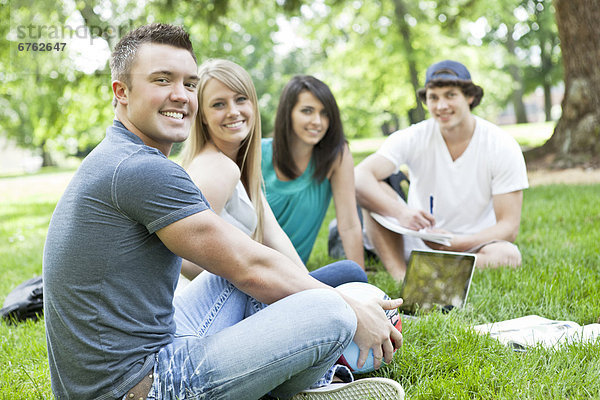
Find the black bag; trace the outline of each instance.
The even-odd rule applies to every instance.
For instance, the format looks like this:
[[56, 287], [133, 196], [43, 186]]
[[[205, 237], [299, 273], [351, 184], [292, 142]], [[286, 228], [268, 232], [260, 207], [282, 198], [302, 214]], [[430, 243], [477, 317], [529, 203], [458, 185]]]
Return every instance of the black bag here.
[[43, 286], [42, 275], [28, 280], [17, 286], [6, 298], [3, 307], [0, 311], [0, 314], [5, 321], [13, 323], [23, 321], [27, 319], [37, 320], [43, 313]]
[[[345, 254], [340, 236], [337, 227], [337, 219], [334, 218], [330, 223], [328, 227], [328, 254], [331, 258], [340, 259], [345, 258]], [[406, 194], [401, 184], [405, 181], [407, 186], [410, 183], [407, 176], [401, 171], [398, 172], [390, 176], [383, 181], [387, 183], [400, 195], [402, 199], [406, 201]], [[378, 259], [375, 253], [371, 250], [364, 247], [365, 258], [370, 258], [374, 260]], [[361, 226], [363, 226], [362, 213], [361, 208], [357, 206], [357, 210]]]

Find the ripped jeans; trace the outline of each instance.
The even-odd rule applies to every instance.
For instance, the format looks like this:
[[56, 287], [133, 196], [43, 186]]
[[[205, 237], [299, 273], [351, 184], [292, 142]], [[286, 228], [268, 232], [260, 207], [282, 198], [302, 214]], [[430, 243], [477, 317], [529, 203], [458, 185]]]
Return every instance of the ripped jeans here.
[[353, 339], [356, 327], [356, 317], [353, 311], [335, 292], [325, 289], [313, 289], [294, 294], [267, 306], [246, 295], [224, 279], [205, 271], [190, 283], [174, 300], [175, 309], [176, 333], [172, 343], [164, 347], [157, 353], [153, 386], [147, 399], [165, 400], [170, 399], [258, 399], [267, 393], [284, 400], [309, 387], [326, 373]]

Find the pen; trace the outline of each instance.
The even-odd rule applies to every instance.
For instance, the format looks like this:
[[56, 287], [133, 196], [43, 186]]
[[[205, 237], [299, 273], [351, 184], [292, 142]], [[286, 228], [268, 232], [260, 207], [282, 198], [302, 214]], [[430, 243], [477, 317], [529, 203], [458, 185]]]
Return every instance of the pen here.
[[429, 200], [430, 210], [430, 214], [433, 215], [433, 204], [434, 198], [433, 200], [433, 195], [430, 195]]

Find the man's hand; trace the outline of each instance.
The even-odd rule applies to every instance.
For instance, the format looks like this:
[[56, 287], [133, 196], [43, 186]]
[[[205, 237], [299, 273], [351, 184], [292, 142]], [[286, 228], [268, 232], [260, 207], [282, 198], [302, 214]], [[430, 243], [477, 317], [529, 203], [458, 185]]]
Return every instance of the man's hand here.
[[398, 211], [394, 217], [397, 219], [401, 226], [414, 230], [418, 230], [428, 228], [432, 228], [435, 224], [435, 220], [433, 216], [427, 212], [420, 210], [412, 209], [407, 207], [398, 208]]
[[394, 327], [385, 314], [384, 310], [391, 310], [398, 307], [403, 303], [402, 299], [383, 300], [383, 299], [372, 298], [365, 302], [358, 301], [342, 294], [347, 303], [352, 307], [356, 314], [358, 323], [354, 341], [358, 346], [360, 350], [359, 360], [357, 364], [359, 368], [363, 366], [367, 359], [369, 350], [373, 350], [375, 370], [379, 368], [383, 358], [388, 364], [392, 361], [394, 350], [398, 348], [402, 345], [402, 334]]
[[[424, 241], [426, 245], [435, 250], [446, 251], [457, 251], [455, 252], [466, 251], [474, 246], [470, 243], [472, 243], [472, 237], [467, 235], [457, 235], [453, 234], [450, 245], [448, 246], [442, 245], [434, 242]], [[451, 232], [442, 229], [434, 228], [427, 231], [438, 233], [451, 234]]]

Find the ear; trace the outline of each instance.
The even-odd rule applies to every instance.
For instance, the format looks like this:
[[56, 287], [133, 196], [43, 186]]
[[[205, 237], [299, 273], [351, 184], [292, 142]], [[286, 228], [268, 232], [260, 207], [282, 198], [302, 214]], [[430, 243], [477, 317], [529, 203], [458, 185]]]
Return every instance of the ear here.
[[471, 106], [473, 102], [475, 97], [474, 96], [470, 96], [466, 98], [469, 105], [470, 106]]
[[128, 93], [129, 91], [125, 83], [121, 81], [116, 80], [112, 82], [112, 88], [114, 96], [118, 103], [122, 105], [127, 105], [128, 103]]

